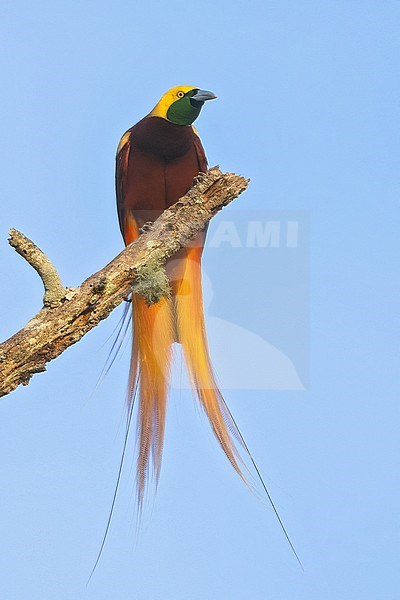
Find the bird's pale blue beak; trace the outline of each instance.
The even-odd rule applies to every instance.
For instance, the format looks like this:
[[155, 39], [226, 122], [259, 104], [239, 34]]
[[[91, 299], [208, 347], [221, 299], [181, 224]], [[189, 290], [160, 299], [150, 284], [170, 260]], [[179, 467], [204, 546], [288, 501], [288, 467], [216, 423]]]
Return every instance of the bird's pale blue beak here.
[[202, 102], [209, 100], [216, 99], [217, 97], [213, 92], [204, 90], [198, 90], [191, 98], [197, 101]]

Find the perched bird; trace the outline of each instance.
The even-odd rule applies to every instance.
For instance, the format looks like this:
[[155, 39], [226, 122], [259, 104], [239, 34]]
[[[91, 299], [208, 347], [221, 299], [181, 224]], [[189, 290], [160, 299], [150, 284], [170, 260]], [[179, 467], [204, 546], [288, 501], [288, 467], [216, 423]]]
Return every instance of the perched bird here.
[[[173, 343], [181, 344], [193, 389], [208, 418], [216, 438], [236, 472], [251, 488], [242, 470], [242, 460], [235, 444], [236, 441], [250, 460], [288, 541], [299, 562], [298, 557], [256, 464], [236, 423], [217, 386], [209, 357], [202, 300], [201, 259], [206, 233], [205, 229], [166, 263], [166, 269], [172, 294], [149, 306], [141, 295], [132, 294], [132, 317], [133, 333], [128, 392], [128, 427], [111, 509], [101, 547], [90, 578], [94, 573], [104, 547], [112, 516], [122, 470], [133, 406], [137, 391], [139, 404], [137, 427], [138, 441], [137, 476], [138, 508], [142, 508], [150, 467], [157, 483], [160, 472], [164, 437], [169, 377]], [[192, 124], [199, 115], [205, 102], [216, 98], [214, 93], [191, 86], [177, 86], [165, 93], [150, 113], [125, 133], [120, 140], [116, 157], [116, 189], [119, 223], [124, 241], [127, 246], [140, 235], [140, 230], [148, 221], [152, 222], [167, 208], [173, 204], [189, 190], [196, 175], [207, 170], [207, 159], [197, 132]]]
[[[187, 247], [180, 250], [166, 265], [171, 288], [171, 298], [164, 298], [149, 307], [142, 296], [132, 294], [133, 339], [129, 381], [129, 403], [132, 403], [136, 387], [139, 395], [137, 477], [138, 503], [141, 508], [151, 464], [156, 482], [160, 473], [164, 437], [169, 375], [173, 342], [181, 344], [193, 388], [210, 422], [214, 434], [235, 470], [243, 477], [239, 464], [239, 457], [231, 435], [238, 437], [238, 432], [215, 381], [209, 356], [202, 303], [201, 258], [206, 231], [202, 231]], [[200, 139], [192, 124], [199, 115], [205, 102], [216, 98], [214, 93], [191, 86], [177, 86], [165, 93], [150, 113], [123, 135], [118, 147], [116, 159], [116, 188], [119, 223], [126, 246], [138, 237], [140, 228], [146, 223], [155, 219], [189, 190], [196, 175], [207, 170], [207, 159]]]

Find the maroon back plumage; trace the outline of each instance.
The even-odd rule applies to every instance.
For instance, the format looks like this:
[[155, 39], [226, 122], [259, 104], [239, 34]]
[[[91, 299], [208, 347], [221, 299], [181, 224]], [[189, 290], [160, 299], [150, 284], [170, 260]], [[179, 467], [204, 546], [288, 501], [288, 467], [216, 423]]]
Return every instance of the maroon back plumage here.
[[139, 228], [147, 221], [154, 221], [165, 209], [173, 204], [190, 189], [196, 174], [207, 171], [207, 159], [201, 142], [191, 126], [176, 125], [158, 117], [146, 117], [140, 121], [125, 134], [128, 138], [116, 156], [116, 184], [118, 212], [120, 227], [126, 244], [133, 240], [127, 238], [126, 219], [133, 216]]

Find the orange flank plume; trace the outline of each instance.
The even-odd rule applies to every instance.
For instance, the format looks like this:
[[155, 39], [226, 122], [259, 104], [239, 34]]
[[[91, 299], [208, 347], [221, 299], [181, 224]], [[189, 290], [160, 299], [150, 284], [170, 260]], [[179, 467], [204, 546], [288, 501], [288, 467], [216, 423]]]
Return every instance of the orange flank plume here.
[[160, 471], [164, 437], [168, 388], [168, 380], [174, 331], [171, 300], [163, 298], [156, 304], [148, 306], [143, 298], [134, 294], [132, 299], [133, 309], [133, 320], [134, 350], [132, 354], [131, 372], [130, 379], [132, 384], [138, 376], [139, 383], [140, 407], [137, 424], [139, 445], [137, 463], [137, 479], [139, 508], [142, 504], [149, 468], [150, 458], [152, 459], [155, 481], [158, 482]]
[[[231, 436], [232, 432], [238, 438], [234, 425], [215, 380], [209, 355], [203, 310], [201, 275], [201, 261], [202, 245], [196, 244], [192, 247], [183, 249], [166, 265], [171, 285], [171, 298], [162, 298], [158, 303], [148, 306], [144, 298], [135, 294], [132, 295], [133, 344], [131, 360], [129, 391], [129, 402], [132, 402], [137, 381], [139, 385], [139, 411], [137, 423], [138, 441], [137, 478], [139, 511], [141, 509], [151, 464], [153, 468], [152, 473], [157, 484], [160, 473], [165, 425], [169, 379], [171, 363], [172, 345], [175, 341], [181, 344], [193, 389], [208, 418], [214, 434], [235, 470], [244, 479], [243, 475], [239, 466], [240, 458]], [[199, 239], [205, 236], [201, 233]]]
[[209, 420], [212, 430], [230, 462], [239, 475], [244, 478], [238, 463], [240, 458], [231, 436], [235, 429], [234, 423], [226, 409], [225, 403], [216, 383], [209, 355], [203, 310], [201, 272], [201, 259], [202, 245], [196, 245], [185, 251], [186, 256], [181, 263], [182, 275], [177, 285], [175, 294], [176, 324], [179, 342], [181, 343], [192, 386]]

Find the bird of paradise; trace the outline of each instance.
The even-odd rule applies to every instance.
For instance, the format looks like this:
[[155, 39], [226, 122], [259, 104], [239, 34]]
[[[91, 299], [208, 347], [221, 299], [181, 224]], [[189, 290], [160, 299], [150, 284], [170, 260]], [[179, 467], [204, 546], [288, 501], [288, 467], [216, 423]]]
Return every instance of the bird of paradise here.
[[[138, 410], [137, 433], [138, 437], [137, 480], [138, 506], [141, 511], [151, 466], [157, 483], [160, 474], [165, 428], [169, 374], [171, 365], [172, 347], [175, 342], [181, 344], [193, 390], [206, 414], [214, 434], [232, 466], [245, 483], [249, 485], [243, 471], [243, 464], [237, 447], [238, 443], [249, 457], [293, 551], [297, 555], [267, 489], [256, 464], [216, 383], [209, 355], [203, 309], [201, 275], [201, 260], [206, 233], [205, 229], [186, 247], [182, 248], [166, 265], [172, 295], [148, 306], [143, 296], [132, 294], [132, 317], [133, 337], [128, 390], [128, 429], [135, 397], [138, 391]], [[124, 133], [119, 143], [116, 158], [116, 189], [119, 224], [126, 246], [134, 241], [145, 224], [154, 220], [167, 208], [188, 192], [196, 175], [207, 170], [207, 158], [199, 136], [193, 125], [205, 102], [216, 98], [214, 93], [191, 86], [176, 86], [165, 93], [149, 114]], [[112, 508], [105, 535], [103, 547], [112, 512]], [[112, 505], [116, 498], [117, 484]], [[122, 467], [121, 461], [118, 483]]]

